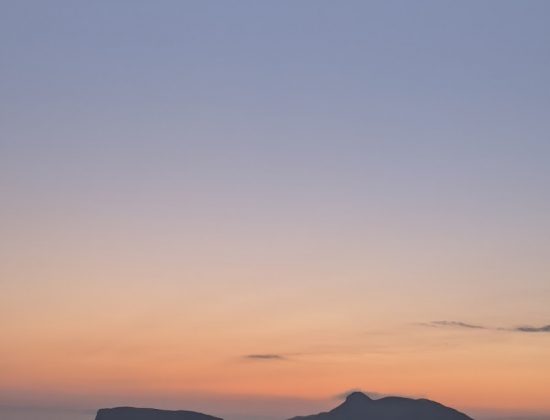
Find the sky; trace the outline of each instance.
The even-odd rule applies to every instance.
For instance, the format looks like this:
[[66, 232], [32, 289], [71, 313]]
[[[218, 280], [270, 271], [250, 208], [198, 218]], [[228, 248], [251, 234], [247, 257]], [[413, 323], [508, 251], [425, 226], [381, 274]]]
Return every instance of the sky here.
[[0, 0], [0, 415], [7, 420], [53, 419], [91, 420], [98, 407], [128, 405], [199, 410], [233, 420], [280, 419], [330, 408], [347, 390], [430, 398], [480, 418], [550, 418], [550, 137], [550, 1], [172, 1], [57, 1]]

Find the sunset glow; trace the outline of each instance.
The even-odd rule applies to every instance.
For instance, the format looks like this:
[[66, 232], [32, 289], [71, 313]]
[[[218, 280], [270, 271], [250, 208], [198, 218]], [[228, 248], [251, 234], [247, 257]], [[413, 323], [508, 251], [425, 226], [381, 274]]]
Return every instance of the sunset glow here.
[[327, 410], [349, 390], [432, 399], [461, 410], [479, 420], [497, 418], [550, 419], [550, 117], [550, 1], [297, 2], [93, 1], [1, 1], [0, 22], [1, 69], [0, 210], [0, 418], [27, 420], [38, 418], [30, 409], [60, 410], [72, 420], [93, 420], [92, 409], [121, 405], [192, 409], [223, 416], [226, 420], [280, 419]]

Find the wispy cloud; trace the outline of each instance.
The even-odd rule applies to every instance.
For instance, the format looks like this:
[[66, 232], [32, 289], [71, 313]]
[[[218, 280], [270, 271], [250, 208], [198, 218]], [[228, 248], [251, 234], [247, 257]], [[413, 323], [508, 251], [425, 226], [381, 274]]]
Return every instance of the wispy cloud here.
[[369, 392], [364, 390], [360, 388], [352, 388], [340, 393], [333, 396], [332, 395], [332, 399], [339, 401], [344, 399], [349, 395], [355, 392], [361, 392], [372, 397], [378, 397], [383, 394]]
[[520, 326], [513, 329], [513, 330], [518, 332], [535, 333], [550, 333], [550, 325], [547, 325], [539, 327], [529, 326]]
[[435, 326], [450, 327], [457, 327], [471, 329], [488, 329], [487, 327], [479, 325], [471, 324], [459, 321], [432, 321], [431, 324]]
[[284, 360], [288, 359], [283, 355], [279, 354], [250, 354], [242, 356], [244, 359], [253, 360], [263, 360], [267, 361], [272, 360]]
[[515, 327], [500, 328], [498, 327], [490, 327], [458, 321], [449, 321], [445, 320], [443, 321], [433, 321], [429, 323], [423, 325], [439, 327], [451, 327], [469, 329], [493, 330], [496, 331], [507, 331], [525, 333], [550, 333], [550, 325], [547, 325], [539, 327], [534, 326], [526, 325]]

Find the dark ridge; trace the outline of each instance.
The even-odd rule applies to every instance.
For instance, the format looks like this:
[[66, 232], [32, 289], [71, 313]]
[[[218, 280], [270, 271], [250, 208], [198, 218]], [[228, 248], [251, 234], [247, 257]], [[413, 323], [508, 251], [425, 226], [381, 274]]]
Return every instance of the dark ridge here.
[[360, 392], [355, 392], [347, 396], [342, 404], [330, 411], [314, 415], [295, 417], [290, 420], [472, 420], [470, 417], [454, 409], [445, 406], [436, 402], [425, 399], [413, 399], [401, 397], [387, 397], [375, 400]]
[[219, 418], [197, 412], [180, 410], [176, 411], [163, 410], [148, 408], [118, 407], [116, 408], [108, 408], [98, 410], [95, 420], [223, 420]]

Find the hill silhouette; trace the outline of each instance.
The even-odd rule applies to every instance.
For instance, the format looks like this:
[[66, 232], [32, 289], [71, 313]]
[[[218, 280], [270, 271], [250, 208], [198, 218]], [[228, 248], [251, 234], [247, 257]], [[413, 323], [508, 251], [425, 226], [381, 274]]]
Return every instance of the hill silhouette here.
[[[401, 397], [387, 397], [374, 400], [362, 392], [353, 392], [347, 396], [343, 403], [330, 411], [312, 415], [294, 417], [288, 420], [473, 420], [470, 417], [456, 410], [427, 399], [413, 399]], [[216, 417], [192, 411], [172, 411], [147, 408], [117, 407], [119, 408], [99, 409], [95, 420], [223, 420]]]
[[118, 407], [116, 408], [108, 408], [98, 410], [95, 420], [222, 420], [220, 418], [196, 412], [180, 410], [176, 411], [163, 410], [148, 408]]
[[314, 415], [295, 417], [289, 420], [472, 420], [470, 417], [458, 411], [433, 401], [425, 399], [414, 399], [399, 397], [387, 397], [375, 400], [363, 393], [359, 392], [354, 392], [347, 396], [345, 402], [330, 411]]

